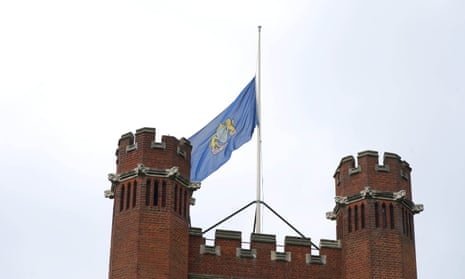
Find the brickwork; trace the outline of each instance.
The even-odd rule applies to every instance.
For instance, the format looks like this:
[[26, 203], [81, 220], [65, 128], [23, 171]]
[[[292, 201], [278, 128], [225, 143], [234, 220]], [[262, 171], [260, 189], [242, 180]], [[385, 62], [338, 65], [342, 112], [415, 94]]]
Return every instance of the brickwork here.
[[[155, 128], [143, 128], [136, 131], [135, 135], [131, 133], [123, 134], [118, 143], [116, 173], [108, 175], [113, 187], [104, 194], [114, 200], [109, 279], [171, 278], [210, 279], [234, 278], [239, 279], [276, 278], [360, 279], [416, 279], [416, 267], [413, 216], [423, 210], [423, 206], [412, 202], [410, 165], [394, 153], [384, 153], [382, 164], [378, 162], [378, 153], [373, 151], [359, 152], [356, 160], [351, 156], [344, 157], [339, 164], [335, 173], [336, 204], [333, 211], [327, 213], [327, 218], [336, 221], [337, 240], [321, 240], [319, 250], [312, 250], [311, 239], [291, 236], [285, 238], [284, 251], [278, 253], [275, 234], [252, 234], [249, 239], [243, 240], [241, 231], [217, 230], [213, 245], [208, 246], [200, 228], [192, 228], [189, 224], [192, 192], [199, 187], [189, 182], [191, 145], [187, 140], [163, 135], [161, 142], [155, 142]], [[248, 244], [249, 249], [242, 248], [245, 240]]]
[[163, 136], [160, 143], [155, 142], [155, 129], [143, 128], [136, 131], [135, 138], [131, 132], [123, 135], [119, 141], [117, 152], [117, 173], [110, 175], [114, 194], [114, 208], [111, 247], [109, 279], [168, 278], [187, 278], [188, 271], [189, 211], [189, 204], [192, 192], [187, 182], [190, 170], [190, 144], [185, 140], [178, 140], [173, 137]]
[[324, 255], [325, 260], [330, 256], [330, 260], [323, 263], [317, 261], [313, 262], [309, 262], [311, 252], [310, 239], [305, 239], [294, 237], [286, 237], [284, 252], [276, 252], [276, 244], [274, 235], [252, 234], [250, 241], [250, 250], [253, 250], [253, 256], [247, 252], [242, 255], [237, 251], [241, 246], [242, 240], [240, 232], [231, 231], [229, 237], [225, 237], [223, 231], [215, 236], [215, 250], [220, 250], [220, 253], [202, 253], [199, 248], [206, 243], [200, 232], [200, 229], [196, 229], [190, 236], [189, 261], [189, 278], [297, 278], [315, 278], [328, 279], [340, 278], [339, 259], [340, 247], [325, 247], [320, 250], [320, 254], [313, 257], [319, 259]]
[[[383, 164], [379, 164], [378, 152], [373, 151], [366, 151], [358, 153], [358, 165], [355, 165], [355, 160], [353, 156], [344, 157], [341, 161], [335, 173], [336, 191], [336, 196], [347, 196], [362, 191], [366, 186], [377, 190], [390, 191], [395, 192], [401, 190], [406, 190], [408, 199], [412, 199], [411, 194], [410, 177], [411, 169], [408, 163], [402, 160], [397, 154], [391, 153], [384, 153]], [[338, 186], [343, 185], [343, 187]]]
[[343, 158], [334, 175], [337, 198], [337, 206], [331, 216], [336, 215], [337, 232], [342, 244], [342, 261], [343, 265], [342, 278], [346, 279], [359, 278], [387, 279], [389, 278], [396, 279], [400, 278], [411, 279], [417, 278], [416, 271], [415, 248], [413, 222], [413, 215], [424, 208], [420, 205], [415, 205], [412, 200], [411, 187], [410, 166], [397, 155], [392, 153], [384, 153], [383, 165], [378, 163], [378, 153], [373, 151], [365, 151], [358, 154], [358, 166], [352, 156]]
[[159, 169], [166, 169], [175, 166], [179, 167], [180, 175], [185, 178], [189, 178], [190, 174], [190, 161], [191, 147], [187, 140], [183, 139], [179, 140], [171, 136], [162, 136], [161, 142], [155, 142], [155, 129], [151, 128], [141, 128], [136, 131], [135, 136], [131, 133], [127, 133], [122, 136], [119, 141], [118, 148], [116, 152], [117, 158], [117, 173], [124, 173], [134, 168], [139, 164]]

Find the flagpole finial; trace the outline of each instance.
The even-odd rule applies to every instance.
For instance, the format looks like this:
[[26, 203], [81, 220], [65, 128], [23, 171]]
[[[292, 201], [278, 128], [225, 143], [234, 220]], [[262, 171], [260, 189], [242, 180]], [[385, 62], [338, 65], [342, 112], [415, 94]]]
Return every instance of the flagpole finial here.
[[261, 25], [258, 25], [258, 30], [260, 31], [262, 27]]

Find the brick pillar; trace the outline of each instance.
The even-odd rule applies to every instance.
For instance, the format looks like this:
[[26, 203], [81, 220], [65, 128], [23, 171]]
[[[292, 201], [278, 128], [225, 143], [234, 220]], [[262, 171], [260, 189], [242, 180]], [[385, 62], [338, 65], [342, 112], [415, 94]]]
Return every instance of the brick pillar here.
[[352, 156], [344, 157], [341, 161], [334, 176], [336, 184], [336, 205], [333, 211], [327, 214], [329, 219], [336, 220], [337, 228], [337, 238], [341, 240], [342, 254], [342, 279], [358, 278], [377, 279], [417, 279], [413, 219], [413, 215], [422, 211], [424, 206], [413, 203], [411, 189], [410, 166], [397, 155], [392, 153], [384, 153], [383, 164], [378, 164], [378, 153], [373, 151], [365, 151], [358, 154], [357, 166]]
[[112, 228], [109, 279], [166, 278], [188, 278], [189, 213], [190, 199], [194, 189], [190, 187], [189, 182], [191, 145], [184, 139], [179, 140], [170, 136], [163, 136], [161, 142], [155, 142], [155, 128], [143, 128], [137, 130], [135, 134], [129, 133], [123, 135], [118, 142], [117, 157], [117, 173], [108, 175], [112, 185], [112, 189], [106, 192], [106, 196], [114, 199], [113, 221]]

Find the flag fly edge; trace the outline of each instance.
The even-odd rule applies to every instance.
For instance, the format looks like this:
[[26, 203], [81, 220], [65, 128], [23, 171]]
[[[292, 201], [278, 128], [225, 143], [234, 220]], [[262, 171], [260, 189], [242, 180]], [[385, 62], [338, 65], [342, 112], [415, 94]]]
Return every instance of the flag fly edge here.
[[257, 100], [256, 95], [256, 82], [254, 77], [233, 102], [221, 113], [203, 128], [189, 138], [192, 147], [191, 160], [191, 173], [190, 178], [191, 182], [200, 182], [218, 169], [231, 158], [232, 152], [240, 147], [251, 139], [255, 128], [258, 124]]

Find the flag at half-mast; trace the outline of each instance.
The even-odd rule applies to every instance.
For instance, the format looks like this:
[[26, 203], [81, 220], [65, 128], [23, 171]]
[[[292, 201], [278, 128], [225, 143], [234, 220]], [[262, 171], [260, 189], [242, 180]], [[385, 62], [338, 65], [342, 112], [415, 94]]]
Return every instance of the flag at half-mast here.
[[219, 168], [230, 159], [232, 152], [240, 147], [251, 139], [255, 128], [258, 124], [255, 76], [234, 101], [234, 102], [202, 129], [190, 137], [189, 140], [192, 146], [191, 161], [191, 173], [190, 178], [191, 182], [200, 182]]

